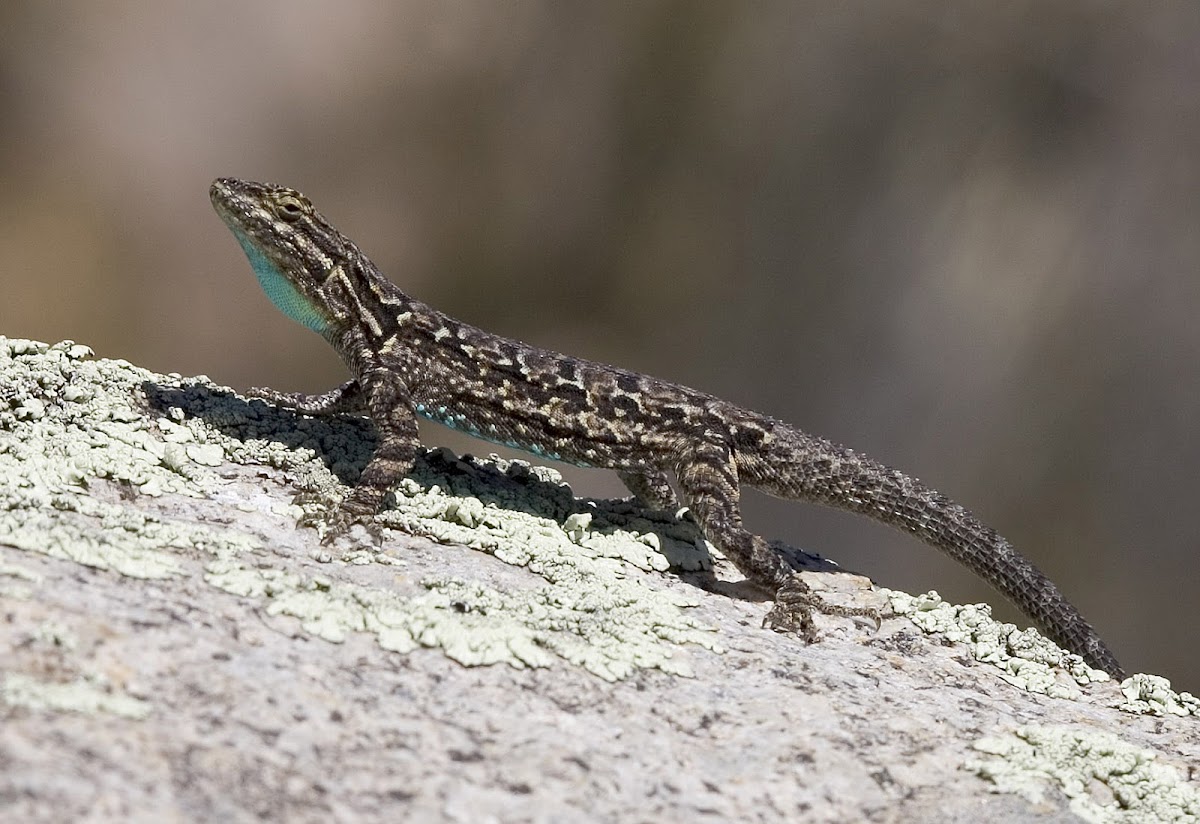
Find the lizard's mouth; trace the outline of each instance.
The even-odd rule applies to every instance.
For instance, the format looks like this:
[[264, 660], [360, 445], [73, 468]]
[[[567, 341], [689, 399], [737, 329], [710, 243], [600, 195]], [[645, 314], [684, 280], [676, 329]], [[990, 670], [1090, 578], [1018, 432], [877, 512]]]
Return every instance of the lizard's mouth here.
[[[244, 226], [244, 220], [237, 220], [237, 204], [238, 200], [231, 185], [231, 180], [224, 178], [219, 178], [212, 183], [209, 191], [210, 201], [218, 216], [232, 229]], [[240, 210], [245, 214], [245, 209]]]

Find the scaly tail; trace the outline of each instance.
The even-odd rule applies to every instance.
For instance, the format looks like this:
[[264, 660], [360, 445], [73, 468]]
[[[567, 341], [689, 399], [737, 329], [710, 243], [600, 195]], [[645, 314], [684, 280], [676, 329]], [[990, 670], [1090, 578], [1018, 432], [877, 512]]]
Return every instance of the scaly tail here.
[[993, 530], [980, 522], [971, 512], [913, 478], [846, 448], [745, 410], [731, 410], [736, 462], [741, 482], [782, 498], [809, 501], [867, 516], [908, 533], [947, 554], [992, 584], [1034, 621], [1045, 634], [1061, 646], [1081, 656], [1089, 664], [1120, 680], [1125, 674], [1112, 652], [1078, 611], [1043, 573]]

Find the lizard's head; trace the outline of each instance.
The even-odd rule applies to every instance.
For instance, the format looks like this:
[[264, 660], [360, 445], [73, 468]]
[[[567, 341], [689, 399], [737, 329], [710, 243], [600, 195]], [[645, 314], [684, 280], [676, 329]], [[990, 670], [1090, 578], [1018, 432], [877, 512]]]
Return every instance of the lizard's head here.
[[303, 194], [282, 186], [219, 177], [210, 187], [210, 198], [217, 213], [229, 227], [245, 252], [262, 287], [274, 304], [288, 316], [326, 337], [334, 335], [340, 319], [335, 315], [334, 305], [322, 291], [331, 274], [347, 266], [359, 252], [352, 242], [326, 221]]

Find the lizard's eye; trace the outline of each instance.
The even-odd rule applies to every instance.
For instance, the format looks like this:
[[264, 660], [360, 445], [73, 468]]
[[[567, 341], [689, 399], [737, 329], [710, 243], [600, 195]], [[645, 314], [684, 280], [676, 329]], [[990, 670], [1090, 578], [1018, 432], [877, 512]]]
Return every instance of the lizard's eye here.
[[275, 210], [279, 218], [287, 222], [293, 222], [299, 219], [307, 212], [306, 203], [299, 197], [291, 195], [284, 195], [277, 200]]

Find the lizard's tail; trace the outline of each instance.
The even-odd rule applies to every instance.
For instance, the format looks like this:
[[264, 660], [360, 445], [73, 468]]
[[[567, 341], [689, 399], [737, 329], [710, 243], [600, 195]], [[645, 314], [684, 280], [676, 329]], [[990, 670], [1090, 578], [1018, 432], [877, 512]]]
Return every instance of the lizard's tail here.
[[1028, 615], [1049, 638], [1115, 678], [1124, 678], [1124, 672], [1115, 657], [1086, 620], [1047, 577], [997, 533], [979, 521], [970, 511], [906, 474], [876, 462], [852, 450], [771, 420], [764, 433], [764, 420], [758, 419], [734, 426], [736, 460], [741, 481], [775, 496], [814, 502], [869, 517], [913, 535], [950, 556], [989, 582]]

